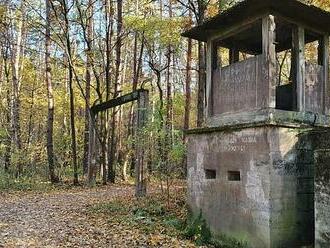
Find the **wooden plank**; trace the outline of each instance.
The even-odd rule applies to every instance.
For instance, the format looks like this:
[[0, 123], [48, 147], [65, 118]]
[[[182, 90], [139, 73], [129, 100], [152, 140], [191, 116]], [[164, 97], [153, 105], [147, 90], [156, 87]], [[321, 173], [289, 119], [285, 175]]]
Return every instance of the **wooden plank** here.
[[329, 103], [330, 98], [329, 71], [329, 36], [328, 34], [324, 36], [324, 66], [324, 90], [324, 114], [329, 114], [330, 102]]
[[[183, 34], [184, 36], [199, 40], [205, 41], [216, 32], [222, 37], [224, 33], [228, 33], [233, 27], [240, 27], [249, 20], [253, 18], [258, 19], [263, 15], [271, 12], [274, 16], [280, 16], [287, 19], [291, 23], [296, 23], [301, 25], [305, 25], [307, 29], [317, 31], [321, 33], [330, 33], [330, 28], [328, 24], [330, 19], [330, 15], [324, 11], [301, 3], [298, 1], [287, 0], [283, 1], [269, 0], [261, 0], [255, 1], [251, 0], [249, 1], [242, 1], [242, 3], [235, 7], [210, 19], [202, 25], [193, 28]], [[229, 35], [237, 33], [232, 31]]]
[[241, 32], [249, 29], [255, 25], [260, 20], [262, 16], [266, 14], [266, 12], [257, 13], [257, 10], [254, 14], [247, 17], [239, 21], [236, 21], [236, 19], [232, 19], [231, 21], [231, 25], [226, 27], [221, 27], [223, 26], [219, 24], [217, 28], [212, 28], [211, 30], [207, 30], [207, 35], [213, 41], [221, 39], [221, 40], [226, 39], [226, 38], [235, 36], [237, 34], [241, 33]]
[[292, 52], [293, 86], [293, 106], [295, 110], [300, 111], [305, 111], [305, 32], [303, 28], [299, 26], [293, 28], [292, 39], [293, 44], [292, 45]]
[[323, 65], [324, 61], [324, 39], [323, 37], [319, 39], [318, 42], [318, 65], [319, 65], [323, 66], [324, 64]]
[[147, 170], [147, 161], [145, 158], [145, 142], [147, 138], [144, 128], [146, 126], [148, 117], [149, 99], [149, 95], [148, 91], [140, 92], [138, 100], [137, 128], [136, 137], [136, 174], [135, 172], [136, 180], [136, 191], [135, 193], [137, 197], [141, 197], [146, 195], [146, 190], [147, 178], [146, 174]]
[[213, 104], [212, 95], [212, 87], [213, 83], [212, 78], [212, 73], [214, 65], [213, 66], [214, 60], [217, 58], [214, 58], [214, 49], [213, 44], [210, 40], [209, 42], [208, 40], [206, 50], [207, 48], [206, 55], [206, 109], [207, 107], [206, 115], [206, 119], [212, 115], [212, 108]]
[[268, 63], [263, 54], [256, 56], [256, 80], [257, 84], [256, 89], [256, 104], [257, 108], [268, 108], [269, 106], [269, 91], [268, 70], [269, 72]]
[[219, 69], [213, 70], [213, 96], [214, 100], [213, 113], [215, 115], [230, 112], [244, 111], [256, 108], [256, 90], [257, 86], [256, 77], [256, 61], [259, 57], [252, 57], [248, 59]]
[[95, 115], [99, 112], [107, 110], [107, 109], [115, 107], [130, 102], [137, 100], [138, 100], [140, 94], [145, 94], [143, 93], [147, 90], [140, 89], [136, 91], [119, 97], [108, 101], [94, 106], [91, 109], [91, 110]]
[[235, 64], [233, 63], [239, 62], [239, 50], [237, 48], [233, 47], [234, 48], [229, 49], [229, 63], [231, 64]]
[[318, 58], [319, 66], [320, 64], [323, 68], [323, 83], [322, 87], [323, 97], [323, 111], [321, 111], [325, 114], [329, 114], [330, 103], [329, 100], [330, 93], [329, 78], [329, 35], [325, 35], [319, 41]]
[[269, 15], [262, 18], [262, 52], [265, 59], [264, 63], [266, 64], [266, 69], [267, 73], [266, 82], [264, 82], [268, 84], [268, 92], [264, 94], [268, 94], [268, 107], [272, 108], [276, 107], [276, 75], [277, 74], [276, 67], [276, 55], [275, 40], [276, 36], [275, 31], [276, 27], [274, 15]]
[[316, 113], [323, 113], [323, 105], [324, 107], [323, 100], [323, 86], [324, 82], [323, 75], [323, 66], [311, 63], [306, 63], [305, 70], [306, 74], [305, 75], [305, 111], [308, 111]]

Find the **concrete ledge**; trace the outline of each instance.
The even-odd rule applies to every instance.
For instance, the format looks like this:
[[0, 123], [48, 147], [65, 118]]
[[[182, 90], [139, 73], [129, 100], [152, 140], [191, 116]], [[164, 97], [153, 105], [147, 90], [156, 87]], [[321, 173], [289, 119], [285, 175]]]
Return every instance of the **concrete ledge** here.
[[212, 117], [207, 120], [205, 127], [195, 129], [187, 130], [186, 133], [191, 134], [222, 131], [229, 130], [234, 130], [254, 127], [269, 126], [275, 126], [295, 128], [330, 128], [330, 116], [323, 115], [310, 112], [301, 112], [287, 111], [269, 108], [265, 109], [254, 110], [247, 112], [232, 113], [228, 113], [217, 116]]

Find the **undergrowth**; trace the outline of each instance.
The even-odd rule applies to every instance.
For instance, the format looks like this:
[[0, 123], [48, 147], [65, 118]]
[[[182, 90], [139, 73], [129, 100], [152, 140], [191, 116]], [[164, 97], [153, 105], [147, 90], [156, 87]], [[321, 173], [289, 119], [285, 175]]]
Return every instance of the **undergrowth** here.
[[171, 197], [170, 205], [167, 204], [166, 197], [162, 194], [153, 194], [143, 198], [120, 198], [110, 202], [90, 207], [89, 212], [92, 214], [103, 214], [108, 218], [108, 222], [114, 225], [119, 224], [128, 226], [130, 228], [134, 228], [146, 234], [164, 234], [173, 237], [178, 237], [191, 240], [197, 245], [218, 248], [246, 248], [247, 244], [236, 239], [221, 235], [216, 238], [213, 237], [201, 213], [197, 216], [193, 217], [187, 209], [184, 192], [181, 190], [172, 193]]
[[14, 173], [10, 172], [5, 172], [2, 170], [0, 170], [0, 192], [30, 191], [43, 192], [62, 190], [73, 188], [72, 178], [64, 178], [58, 183], [52, 184], [47, 177], [42, 176], [38, 174], [26, 172], [22, 175], [17, 178]]
[[185, 201], [177, 198], [172, 201], [171, 206], [167, 206], [161, 194], [157, 194], [143, 198], [136, 199], [128, 198], [128, 197], [115, 200], [105, 204], [100, 204], [90, 208], [90, 212], [106, 214], [110, 223], [118, 223], [128, 225], [133, 228], [137, 228], [145, 234], [152, 234], [156, 232], [161, 234], [165, 234], [174, 237], [179, 235], [182, 228], [183, 222], [186, 216], [184, 209]]
[[0, 191], [43, 191], [48, 190], [53, 187], [52, 186], [51, 184], [42, 178], [34, 176], [26, 175], [28, 176], [22, 176], [18, 178], [10, 174], [2, 173], [0, 173]]

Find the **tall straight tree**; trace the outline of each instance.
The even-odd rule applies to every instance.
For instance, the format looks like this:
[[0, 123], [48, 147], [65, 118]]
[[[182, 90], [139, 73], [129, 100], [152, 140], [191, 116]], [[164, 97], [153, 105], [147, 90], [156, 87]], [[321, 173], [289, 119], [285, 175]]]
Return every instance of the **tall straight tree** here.
[[10, 71], [8, 63], [9, 52], [9, 48], [8, 41], [5, 42], [4, 55], [3, 53], [4, 59], [4, 72], [6, 80], [7, 90], [6, 89], [7, 106], [8, 110], [6, 112], [5, 118], [7, 123], [6, 127], [7, 131], [7, 135], [5, 143], [4, 164], [4, 168], [6, 172], [8, 172], [11, 164], [11, 132], [8, 130], [11, 130], [10, 124], [11, 122], [11, 110], [10, 112], [11, 106], [11, 93], [9, 88], [10, 82]]
[[88, 167], [89, 145], [89, 138], [90, 116], [89, 110], [90, 106], [90, 96], [91, 86], [92, 64], [92, 51], [93, 29], [93, 21], [94, 1], [92, 0], [88, 0], [87, 12], [86, 21], [87, 28], [86, 37], [87, 48], [86, 49], [86, 66], [85, 79], [86, 83], [85, 90], [85, 125], [84, 142], [84, 146], [83, 169], [83, 173], [86, 175], [88, 171]]
[[[117, 0], [117, 35], [116, 44], [115, 73], [113, 94], [113, 98], [116, 98], [118, 95], [119, 80], [119, 76], [121, 64], [121, 60], [122, 38], [122, 27], [123, 19], [122, 14], [123, 8], [123, 4], [122, 0]], [[116, 152], [116, 109], [115, 107], [112, 111], [111, 122], [111, 127], [110, 125], [111, 130], [110, 143], [109, 166], [108, 171], [108, 180], [112, 183], [116, 182], [115, 181], [115, 168], [116, 158], [115, 160]]]
[[73, 87], [74, 73], [73, 60], [71, 44], [69, 16], [69, 8], [67, 0], [60, 1], [61, 5], [62, 13], [64, 20], [64, 28], [65, 44], [66, 54], [68, 61], [68, 84], [69, 88], [70, 108], [70, 123], [71, 139], [72, 159], [74, 178], [73, 182], [76, 186], [78, 183], [78, 173], [77, 152], [76, 139], [75, 116], [75, 104]]
[[[114, 16], [114, 12], [113, 1], [109, 0], [106, 0], [104, 6], [106, 31], [105, 38], [105, 49], [106, 47], [105, 54], [105, 87], [106, 95], [105, 99], [106, 101], [110, 100], [111, 86], [112, 79], [111, 75], [112, 69], [112, 55], [113, 57], [112, 49], [113, 51], [112, 44], [112, 40], [114, 31], [113, 30]], [[109, 111], [100, 114], [101, 138], [101, 160], [102, 176], [103, 184], [106, 184], [109, 177], [109, 170], [108, 166], [109, 154], [108, 150], [110, 141], [109, 132]], [[100, 99], [102, 102], [102, 95]]]
[[[200, 127], [203, 125], [204, 121], [205, 91], [206, 93], [206, 55], [205, 44], [202, 42], [198, 42], [198, 81], [197, 104], [197, 126]], [[186, 2], [182, 0], [178, 0], [178, 2], [189, 10], [194, 14], [197, 24], [200, 25], [204, 22], [207, 8], [210, 1], [206, 0], [189, 0]], [[219, 5], [219, 0], [218, 3]]]
[[[172, 141], [171, 142], [172, 126], [172, 117], [173, 105], [172, 92], [173, 74], [172, 76], [171, 74], [171, 66], [172, 60], [171, 62], [172, 53], [172, 49], [173, 49], [171, 44], [169, 44], [167, 49], [167, 63], [168, 65], [166, 75], [166, 102], [167, 100], [166, 109], [166, 142], [165, 140], [166, 146], [166, 152], [168, 153], [169, 152]], [[172, 9], [172, 4], [170, 0], [169, 2], [169, 18], [173, 18]], [[168, 154], [167, 153], [167, 156], [168, 158]], [[172, 79], [171, 81], [171, 75]]]
[[50, 59], [51, 39], [51, 34], [50, 30], [51, 24], [51, 7], [50, 0], [46, 0], [46, 19], [45, 42], [45, 66], [46, 70], [45, 74], [46, 78], [47, 96], [48, 107], [47, 130], [47, 154], [48, 158], [49, 174], [51, 182], [54, 183], [58, 182], [58, 178], [55, 173], [54, 156], [53, 134], [54, 124], [54, 98], [52, 81], [51, 74], [51, 63]]
[[[12, 72], [12, 101], [11, 108], [12, 117], [11, 115], [12, 127], [12, 142], [16, 151], [19, 156], [21, 155], [22, 143], [21, 139], [20, 120], [20, 69], [22, 52], [23, 42], [24, 27], [25, 9], [25, 5], [24, 1], [21, 1], [17, 26], [16, 35], [16, 39], [12, 39], [13, 44], [12, 45], [12, 54], [11, 58]], [[21, 175], [23, 170], [22, 166], [23, 166], [21, 159], [19, 158], [17, 165], [17, 176]], [[16, 28], [12, 27], [13, 31]]]

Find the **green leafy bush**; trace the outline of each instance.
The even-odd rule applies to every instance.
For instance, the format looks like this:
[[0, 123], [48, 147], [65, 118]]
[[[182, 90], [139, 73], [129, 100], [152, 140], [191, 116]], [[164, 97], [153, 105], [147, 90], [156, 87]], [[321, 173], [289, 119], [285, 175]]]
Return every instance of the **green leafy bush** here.
[[246, 248], [249, 246], [244, 241], [240, 241], [236, 239], [222, 234], [216, 237], [213, 237], [211, 232], [205, 220], [202, 215], [201, 210], [198, 216], [193, 216], [191, 213], [187, 220], [186, 225], [183, 231], [183, 235], [187, 238], [192, 239], [199, 245], [209, 245], [216, 248]]

